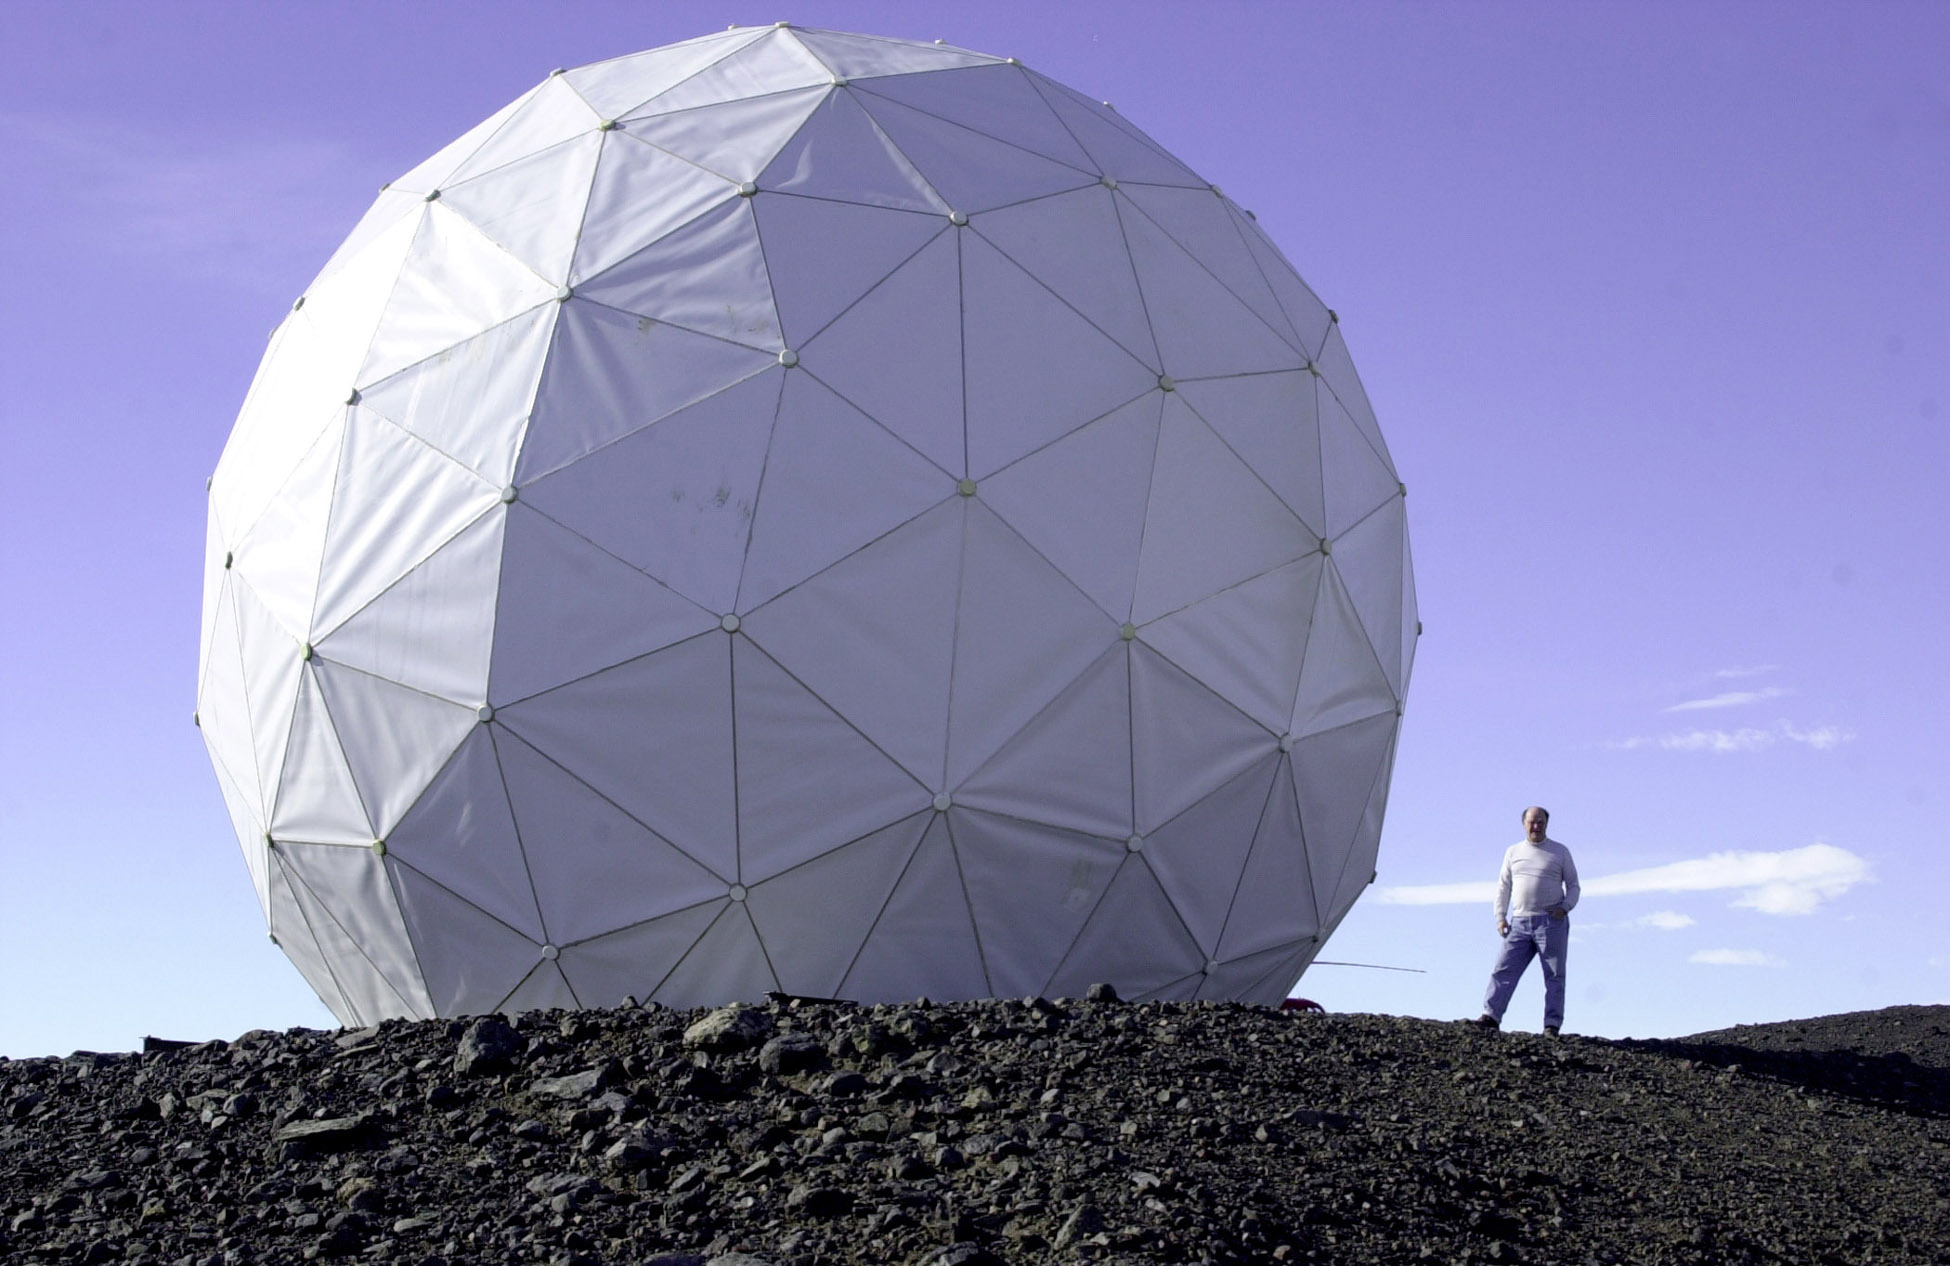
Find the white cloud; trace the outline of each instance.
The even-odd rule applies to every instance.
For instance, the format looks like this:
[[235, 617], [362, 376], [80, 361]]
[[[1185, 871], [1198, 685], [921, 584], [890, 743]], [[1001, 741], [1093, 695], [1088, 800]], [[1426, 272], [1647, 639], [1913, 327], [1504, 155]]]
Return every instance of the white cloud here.
[[1488, 905], [1494, 900], [1497, 888], [1496, 881], [1487, 881], [1429, 885], [1417, 885], [1382, 888], [1377, 893], [1376, 899], [1383, 904], [1421, 905], [1480, 904]]
[[1720, 709], [1743, 706], [1789, 695], [1793, 693], [1788, 687], [1768, 686], [1758, 690], [1746, 691], [1730, 691], [1709, 697], [1690, 700], [1666, 707], [1665, 712], [1677, 712]]
[[1697, 951], [1689, 956], [1688, 961], [1697, 964], [1720, 966], [1774, 967], [1786, 966], [1785, 961], [1764, 951], [1723, 948]]
[[1586, 894], [1605, 896], [1655, 892], [1742, 890], [1734, 905], [1776, 915], [1806, 914], [1871, 878], [1867, 861], [1834, 845], [1819, 843], [1801, 848], [1774, 852], [1730, 852], [1597, 878], [1583, 885]]
[[[1728, 852], [1590, 879], [1582, 884], [1583, 895], [1604, 897], [1656, 893], [1739, 890], [1733, 905], [1773, 915], [1807, 914], [1873, 878], [1866, 860], [1846, 850], [1823, 842], [1799, 848], [1772, 852]], [[1418, 905], [1490, 903], [1496, 894], [1494, 881], [1472, 883], [1400, 886], [1381, 889], [1376, 899], [1385, 904]], [[1677, 912], [1663, 911], [1642, 917], [1643, 925], [1671, 930], [1688, 925], [1673, 921], [1690, 918]]]
[[1803, 745], [1818, 751], [1830, 750], [1855, 738], [1854, 732], [1839, 726], [1819, 726], [1806, 730], [1784, 720], [1769, 728], [1747, 727], [1733, 730], [1698, 729], [1655, 736], [1639, 736], [1611, 742], [1605, 745], [1614, 750], [1640, 750], [1644, 749], [1721, 754], [1759, 751], [1784, 743]]
[[1630, 921], [1624, 926], [1633, 927], [1645, 927], [1668, 931], [1680, 930], [1695, 925], [1697, 921], [1693, 917], [1676, 911], [1660, 910], [1639, 917]]
[[1773, 664], [1763, 664], [1759, 665], [1726, 667], [1715, 671], [1713, 677], [1721, 679], [1742, 679], [1765, 675], [1778, 671], [1781, 666]]

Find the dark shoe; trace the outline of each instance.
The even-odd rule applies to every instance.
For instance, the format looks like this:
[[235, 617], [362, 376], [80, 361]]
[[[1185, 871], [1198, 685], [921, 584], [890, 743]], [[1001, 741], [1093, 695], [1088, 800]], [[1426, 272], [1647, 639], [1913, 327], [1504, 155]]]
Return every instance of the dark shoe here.
[[1479, 1027], [1491, 1030], [1500, 1030], [1500, 1021], [1494, 1017], [1487, 1014], [1483, 1014], [1473, 1020], [1467, 1022]]
[[1554, 1025], [1546, 1025], [1543, 1030], [1544, 1034], [1550, 1037], [1554, 1038], [1559, 1036], [1559, 1027]]

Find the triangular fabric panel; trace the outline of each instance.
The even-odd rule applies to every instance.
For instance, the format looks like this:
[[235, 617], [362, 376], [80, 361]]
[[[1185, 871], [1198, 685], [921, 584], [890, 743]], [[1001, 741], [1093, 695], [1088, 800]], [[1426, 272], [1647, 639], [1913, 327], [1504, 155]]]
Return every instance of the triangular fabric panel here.
[[1239, 229], [1269, 286], [1278, 300], [1299, 347], [1304, 351], [1317, 352], [1326, 340], [1333, 320], [1329, 310], [1301, 279], [1257, 224], [1237, 207], [1229, 205], [1235, 227]]
[[533, 1010], [578, 1009], [581, 1004], [556, 962], [543, 960], [534, 967], [529, 974], [501, 1003], [498, 1009], [511, 1015]]
[[[1320, 918], [1316, 903], [1316, 880], [1310, 868], [1310, 841], [1305, 839], [1295, 795], [1293, 767], [1300, 758], [1296, 752], [1294, 760], [1281, 761], [1245, 866], [1241, 874], [1215, 958], [1232, 960], [1315, 934], [1319, 930]], [[1321, 860], [1338, 867], [1341, 857], [1322, 854]]]
[[934, 1000], [962, 1000], [989, 996], [989, 988], [946, 815], [935, 814], [922, 840], [905, 867], [839, 989], [838, 996], [869, 1000], [901, 1001], [926, 996]]
[[[1157, 375], [976, 234], [961, 234], [970, 475], [978, 480], [1039, 447], [1157, 387]], [[1028, 375], [1020, 372], [1023, 365], [1061, 366], [1061, 373]]]
[[1398, 697], [1405, 700], [1407, 689], [1412, 676], [1415, 654], [1421, 631], [1418, 602], [1416, 598], [1410, 542], [1405, 526], [1401, 542], [1402, 551], [1403, 607], [1401, 637], [1401, 664]]
[[741, 631], [926, 786], [939, 786], [944, 776], [964, 507], [959, 497], [932, 510], [744, 617]]
[[1102, 104], [1091, 101], [1046, 77], [1031, 73], [1035, 86], [1093, 161], [1098, 171], [1117, 180], [1203, 187], [1207, 184]]
[[1129, 620], [1157, 441], [1163, 395], [1151, 393], [1004, 468], [980, 484], [981, 499], [1117, 622]]
[[443, 189], [440, 205], [466, 219], [492, 242], [545, 280], [558, 286], [567, 281], [596, 164], [603, 145], [602, 135], [592, 128], [586, 134], [516, 160], [474, 179]]
[[1184, 400], [1316, 535], [1325, 535], [1326, 527], [1317, 406], [1318, 379], [1303, 370], [1212, 379], [1178, 384]]
[[887, 98], [1081, 170], [1092, 171], [1092, 161], [1031, 84], [1020, 66], [992, 64], [923, 72], [883, 78], [859, 86], [860, 91]]
[[1228, 587], [1316, 551], [1318, 540], [1174, 393], [1166, 399], [1135, 594], [1133, 620], [1142, 625]]
[[[560, 321], [517, 466], [518, 481], [524, 486], [572, 461], [745, 380], [776, 363], [777, 356], [595, 304], [572, 301], [559, 307]], [[772, 410], [764, 411], [768, 428]]]
[[[726, 884], [736, 877], [736, 839], [732, 731], [732, 681], [728, 637], [713, 631], [516, 703], [494, 713], [497, 720], [638, 820], [709, 868]], [[546, 824], [547, 805], [537, 804]]]
[[233, 578], [232, 593], [237, 614], [243, 678], [248, 705], [251, 742], [256, 762], [255, 774], [264, 805], [274, 804], [297, 698], [301, 664], [301, 646], [278, 624], [248, 586]]
[[951, 210], [859, 105], [855, 94], [837, 91], [828, 95], [789, 142], [780, 151], [756, 182], [766, 194], [804, 192], [839, 202], [930, 213], [946, 217]]
[[1096, 173], [1067, 164], [862, 90], [857, 99], [899, 149], [953, 209], [969, 215], [1097, 183]]
[[825, 384], [948, 473], [961, 477], [967, 467], [963, 409], [962, 325], [958, 236], [945, 231], [821, 331], [802, 351], [802, 364]]
[[732, 642], [735, 691], [740, 883], [756, 884], [847, 841], [856, 840], [927, 805], [932, 793], [742, 635]]
[[231, 551], [233, 567], [291, 637], [302, 641], [310, 633], [331, 502], [338, 477], [343, 426], [336, 420], [325, 428], [255, 523]]
[[329, 912], [293, 866], [287, 865], [282, 872], [321, 958], [325, 961], [342, 1000], [350, 1007], [358, 1025], [375, 1024], [387, 1018], [423, 1018], [427, 1012], [415, 1010], [365, 954], [351, 934]]
[[196, 718], [209, 755], [220, 774], [227, 775], [251, 816], [260, 824], [267, 818], [267, 802], [252, 741], [250, 714], [234, 593], [241, 583], [233, 573], [227, 573], [219, 593], [205, 670], [197, 697]]
[[1216, 956], [1221, 934], [1235, 897], [1242, 867], [1266, 809], [1275, 773], [1283, 762], [1276, 755], [1259, 762], [1143, 838], [1143, 856], [1206, 957]]
[[968, 508], [950, 715], [949, 790], [970, 775], [1118, 638], [1117, 625], [977, 499]]
[[1390, 500], [1401, 495], [1401, 483], [1362, 436], [1359, 430], [1331, 394], [1322, 392], [1320, 426], [1328, 537], [1337, 537]]
[[[288, 350], [304, 363], [293, 367], [299, 374], [284, 376], [295, 385], [303, 383], [312, 399], [320, 403], [341, 403], [348, 391], [376, 380], [391, 369], [376, 372], [369, 367], [376, 329], [398, 307], [399, 287], [409, 271], [424, 274], [429, 259], [443, 258], [441, 247], [453, 229], [478, 248], [500, 254], [456, 216], [435, 217], [433, 205], [424, 203], [417, 212], [401, 218], [328, 276], [315, 281], [303, 296], [303, 306], [289, 323], [300, 336]], [[520, 267], [504, 256], [494, 271], [498, 274]], [[419, 359], [437, 348], [429, 348], [393, 368]]]
[[657, 1000], [674, 1007], [715, 1006], [734, 1001], [756, 1002], [780, 986], [743, 904], [732, 901], [658, 988]]
[[398, 906], [385, 861], [370, 848], [281, 842], [276, 850], [287, 871], [303, 883], [410, 1008], [415, 1016], [432, 1015], [432, 1004], [425, 991], [417, 958]]
[[466, 182], [586, 134], [594, 134], [601, 117], [568, 83], [566, 76], [552, 76], [530, 93], [505, 123], [441, 184], [443, 199]]
[[360, 407], [347, 424], [337, 485], [319, 580], [313, 636], [333, 630], [500, 500], [498, 489], [388, 421]]
[[271, 914], [268, 866], [269, 848], [263, 823], [254, 816], [242, 793], [238, 790], [227, 772], [219, 763], [214, 768], [222, 798], [261, 907], [267, 919]]
[[953, 47], [822, 30], [803, 30], [795, 28], [791, 34], [838, 76], [851, 79], [866, 79], [953, 67], [993, 64], [996, 58]]
[[1115, 643], [954, 792], [956, 802], [999, 814], [1119, 839], [1132, 833], [1131, 670], [1123, 641]]
[[268, 898], [268, 925], [271, 938], [291, 961], [303, 978], [343, 1026], [352, 1027], [361, 1025], [361, 1018], [341, 990], [311, 929], [292, 887], [276, 857], [269, 857]]
[[727, 885], [526, 743], [503, 735], [495, 743], [524, 852], [529, 860], [536, 898], [548, 936], [558, 944], [597, 936], [724, 895]]
[[1244, 241], [1222, 196], [1213, 190], [1133, 183], [1123, 187], [1123, 192], [1174, 241], [1215, 276], [1226, 289], [1260, 316], [1275, 333], [1300, 351], [1311, 352], [1312, 348], [1299, 348], [1291, 328], [1258, 263]]
[[298, 696], [268, 829], [279, 839], [355, 845], [369, 844], [376, 838], [317, 683], [311, 674], [303, 673], [298, 684]]
[[1140, 642], [1133, 643], [1131, 662], [1132, 760], [1134, 766], [1137, 831], [1149, 831], [1277, 749], [1277, 736]]
[[1201, 998], [1238, 1000], [1251, 1005], [1277, 1007], [1282, 1003], [1293, 983], [1300, 977], [1306, 962], [1317, 949], [1317, 942], [1307, 938], [1297, 945], [1279, 946], [1264, 950], [1221, 964], [1204, 978], [1196, 995]]
[[461, 704], [477, 706], [486, 700], [498, 576], [501, 570], [505, 512], [491, 509], [316, 643], [317, 655]]
[[[943, 216], [769, 193], [752, 202], [785, 344], [806, 353], [807, 343], [835, 317], [884, 280], [932, 239], [946, 235], [950, 226]], [[882, 355], [872, 366], [884, 373], [887, 361], [899, 362], [898, 356]]]
[[489, 680], [489, 700], [498, 707], [666, 647], [716, 627], [720, 617], [526, 505], [516, 503], [507, 513], [499, 587], [492, 625], [494, 642]]
[[738, 610], [747, 611], [850, 554], [955, 492], [947, 475], [804, 372], [789, 370], [753, 519], [751, 541], [738, 594]]
[[1340, 578], [1399, 699], [1404, 693], [1401, 628], [1403, 623], [1405, 506], [1399, 497], [1387, 503], [1336, 540], [1331, 564]]
[[[387, 855], [413, 867], [469, 903], [539, 944], [546, 938], [530, 879], [529, 866], [511, 811], [490, 727], [480, 726], [469, 734], [453, 757], [386, 839]], [[484, 1005], [490, 1006], [512, 986], [512, 981]]]
[[208, 671], [210, 653], [223, 603], [223, 589], [228, 579], [229, 568], [226, 564], [229, 540], [213, 505], [206, 516], [204, 560], [198, 643], [197, 683], [199, 696]]
[[387, 186], [383, 188], [344, 240], [337, 247], [311, 283], [315, 287], [325, 281], [360, 254], [374, 241], [390, 232], [397, 232], [403, 221], [419, 219], [426, 206], [424, 194]]
[[832, 73], [793, 39], [773, 29], [697, 71], [677, 85], [619, 116], [631, 120], [650, 113], [689, 109], [722, 103], [741, 104], [764, 99], [768, 95], [799, 89], [831, 86]]
[[783, 347], [767, 269], [750, 200], [736, 197], [701, 212], [695, 219], [593, 276], [585, 269], [586, 281], [577, 283], [576, 293], [584, 298], [748, 346], [775, 351]]
[[737, 199], [735, 183], [616, 129], [603, 134], [603, 148], [592, 183], [582, 231], [577, 244], [571, 283], [578, 286], [693, 221], [709, 209]]
[[1041, 995], [1126, 855], [1126, 845], [1068, 831], [956, 808], [951, 826], [992, 989], [997, 996]]
[[1142, 214], [1132, 211], [1123, 216], [1124, 232], [1138, 276], [1165, 373], [1180, 379], [1304, 368], [1307, 359], [1258, 314]]
[[723, 103], [663, 112], [663, 100], [651, 101], [643, 112], [633, 112], [622, 126], [632, 135], [736, 182], [753, 181], [832, 89], [824, 84], [814, 87], [778, 92]]
[[415, 945], [428, 995], [439, 1015], [477, 1015], [495, 1010], [540, 961], [540, 945], [490, 916], [406, 863], [390, 867], [403, 918]]
[[1335, 322], [1329, 331], [1317, 359], [1323, 380], [1382, 463], [1394, 474], [1394, 466], [1368, 397], [1350, 358], [1339, 324]]
[[586, 1007], [611, 1007], [620, 1005], [625, 997], [647, 1000], [729, 903], [724, 898], [665, 915], [638, 925], [562, 948], [558, 963]]
[[1190, 1001], [1198, 996], [1198, 991], [1205, 977], [1201, 971], [1130, 996], [1131, 1001], [1152, 1001], [1181, 1002]]
[[1292, 764], [1312, 877], [1322, 922], [1336, 920], [1346, 907], [1340, 899], [1351, 883], [1353, 892], [1368, 882], [1372, 869], [1372, 844], [1366, 851], [1366, 860], [1359, 858], [1363, 821], [1374, 785], [1387, 763], [1395, 733], [1395, 717], [1386, 714], [1308, 738], [1295, 745]]
[[365, 386], [468, 339], [540, 303], [554, 298], [557, 283], [545, 279], [492, 241], [458, 213], [435, 202], [423, 220], [360, 369], [359, 386]]
[[1398, 700], [1338, 576], [1332, 569], [1325, 569], [1304, 659], [1289, 732], [1297, 736], [1328, 730], [1384, 712], [1394, 714]]
[[706, 609], [725, 614], [735, 603], [781, 397], [780, 368], [729, 388], [524, 487], [524, 502]]
[[1083, 189], [984, 214], [975, 226], [978, 233], [1154, 373], [1163, 371], [1113, 193], [1099, 184]]
[[1142, 639], [1208, 689], [1277, 735], [1288, 729], [1319, 587], [1323, 556], [1315, 554], [1245, 581], [1141, 628]]
[[378, 837], [386, 837], [463, 740], [479, 722], [475, 708], [461, 706], [351, 668], [316, 659], [311, 664], [371, 822]]
[[391, 226], [330, 276], [317, 282], [274, 334], [220, 460], [211, 485], [212, 504], [228, 529], [239, 536], [247, 532], [327, 426], [345, 417], [345, 401], [358, 384], [358, 371], [425, 214], [419, 212]]
[[1138, 856], [1127, 857], [1064, 960], [1043, 992], [1052, 997], [1080, 997], [1099, 980], [1112, 983], [1123, 997], [1146, 995], [1199, 970], [1205, 959], [1154, 876]]
[[561, 307], [544, 304], [362, 392], [361, 404], [478, 474], [488, 485], [505, 486], [510, 480]]
[[745, 904], [783, 989], [790, 993], [818, 997], [837, 997], [845, 974], [935, 815], [927, 810], [778, 875], [750, 889]]
[[1388, 751], [1378, 771], [1339, 882], [1329, 908], [1329, 922], [1335, 924], [1350, 910], [1362, 891], [1377, 878], [1378, 849], [1395, 750], [1396, 735], [1391, 735]]
[[531, 89], [407, 172], [391, 181], [387, 187], [422, 195], [436, 190], [505, 127], [535, 96], [540, 89]]
[[764, 29], [754, 28], [718, 33], [673, 45], [608, 60], [567, 71], [562, 78], [602, 117], [617, 118], [626, 115], [653, 97], [664, 93], [700, 71], [766, 35]]

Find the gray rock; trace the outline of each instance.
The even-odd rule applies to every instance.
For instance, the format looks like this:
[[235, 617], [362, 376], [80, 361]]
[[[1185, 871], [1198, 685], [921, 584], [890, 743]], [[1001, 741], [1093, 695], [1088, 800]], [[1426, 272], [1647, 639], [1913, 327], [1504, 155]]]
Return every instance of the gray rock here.
[[759, 1065], [764, 1072], [776, 1075], [788, 1075], [820, 1067], [827, 1060], [824, 1045], [811, 1035], [800, 1033], [787, 1033], [772, 1038], [764, 1044], [759, 1053]]
[[616, 1082], [621, 1076], [621, 1069], [612, 1063], [565, 1076], [538, 1079], [529, 1086], [529, 1093], [536, 1096], [566, 1100], [584, 1099], [594, 1095], [601, 1089]]
[[462, 1077], [504, 1071], [515, 1063], [524, 1048], [525, 1041], [504, 1018], [498, 1015], [483, 1016], [470, 1024], [461, 1036], [454, 1058], [453, 1068]]
[[349, 1117], [296, 1121], [278, 1128], [273, 1135], [273, 1142], [282, 1158], [288, 1160], [364, 1148], [377, 1141], [377, 1131], [371, 1114], [362, 1112]]
[[686, 1046], [711, 1051], [739, 1051], [760, 1044], [774, 1032], [774, 1021], [764, 1010], [747, 1005], [735, 1004], [713, 1011], [687, 1028], [682, 1037]]

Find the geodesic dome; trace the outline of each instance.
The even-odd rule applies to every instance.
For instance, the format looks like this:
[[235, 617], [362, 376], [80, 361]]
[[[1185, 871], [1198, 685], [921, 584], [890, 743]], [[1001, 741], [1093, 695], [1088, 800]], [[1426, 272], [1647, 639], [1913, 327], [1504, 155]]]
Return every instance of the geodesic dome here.
[[783, 991], [863, 1000], [1074, 993], [1102, 979], [1128, 995], [1279, 1000], [1371, 877], [1415, 631], [1401, 488], [1335, 321], [1246, 214], [1113, 111], [1015, 63], [954, 48], [782, 27], [733, 31], [557, 74], [389, 186], [277, 329], [212, 481], [198, 717], [273, 936], [342, 1021], [614, 1003], [629, 994], [688, 1006]]

